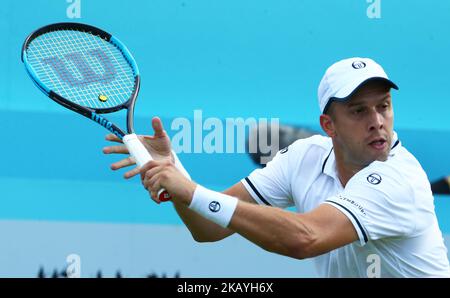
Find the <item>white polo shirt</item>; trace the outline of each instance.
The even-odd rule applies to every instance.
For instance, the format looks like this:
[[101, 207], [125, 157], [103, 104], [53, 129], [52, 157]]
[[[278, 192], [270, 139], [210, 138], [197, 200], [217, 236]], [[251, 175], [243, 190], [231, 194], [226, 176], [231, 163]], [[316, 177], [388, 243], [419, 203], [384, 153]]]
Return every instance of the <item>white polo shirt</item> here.
[[315, 258], [320, 276], [332, 277], [450, 277], [450, 271], [447, 252], [434, 210], [433, 196], [427, 176], [418, 161], [401, 144], [394, 132], [393, 146], [386, 162], [375, 161], [354, 175], [344, 188], [338, 178], [331, 138], [318, 135], [299, 140], [279, 152], [265, 168], [255, 170], [246, 178], [241, 181], [257, 203], [283, 208], [295, 206], [299, 213], [309, 212], [324, 203], [329, 204], [339, 210], [349, 218], [358, 234], [359, 240]]

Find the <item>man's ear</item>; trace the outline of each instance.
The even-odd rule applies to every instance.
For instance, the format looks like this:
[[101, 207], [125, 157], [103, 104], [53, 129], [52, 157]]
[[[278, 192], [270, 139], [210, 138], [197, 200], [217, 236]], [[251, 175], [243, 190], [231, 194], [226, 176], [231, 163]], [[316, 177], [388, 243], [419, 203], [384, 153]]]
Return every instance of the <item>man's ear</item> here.
[[330, 137], [332, 137], [336, 136], [336, 133], [334, 124], [333, 120], [331, 116], [326, 114], [322, 114], [321, 116], [320, 114], [320, 124], [325, 133]]

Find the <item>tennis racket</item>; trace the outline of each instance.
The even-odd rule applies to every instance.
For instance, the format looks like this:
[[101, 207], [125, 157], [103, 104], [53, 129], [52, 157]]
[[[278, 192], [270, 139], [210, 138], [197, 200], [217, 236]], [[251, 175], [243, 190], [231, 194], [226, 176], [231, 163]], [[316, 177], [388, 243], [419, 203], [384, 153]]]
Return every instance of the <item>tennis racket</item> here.
[[[129, 50], [114, 36], [98, 28], [89, 25], [78, 23], [56, 23], [40, 28], [29, 35], [23, 44], [21, 58], [29, 75], [38, 88], [50, 98], [59, 104], [90, 119], [104, 127], [120, 138], [136, 161], [138, 168], [153, 159], [134, 132], [133, 121], [134, 108], [140, 86], [140, 77], [137, 65]], [[118, 111], [127, 108], [127, 133], [101, 115]], [[162, 188], [158, 193], [159, 201], [167, 201], [171, 199], [170, 195]]]

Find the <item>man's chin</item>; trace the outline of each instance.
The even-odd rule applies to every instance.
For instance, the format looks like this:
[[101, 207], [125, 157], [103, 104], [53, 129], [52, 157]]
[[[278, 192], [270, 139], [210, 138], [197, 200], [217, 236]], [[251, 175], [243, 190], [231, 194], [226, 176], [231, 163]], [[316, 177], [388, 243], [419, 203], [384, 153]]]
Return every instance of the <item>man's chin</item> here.
[[380, 153], [373, 157], [372, 163], [374, 161], [379, 161], [383, 162], [387, 160], [388, 158], [389, 153], [387, 152], [383, 153]]
[[376, 161], [374, 160], [381, 161], [386, 161], [388, 158], [390, 150], [390, 145], [387, 141], [382, 150], [374, 150], [373, 148], [369, 147], [369, 150], [368, 155], [371, 156], [371, 162]]
[[388, 154], [384, 154], [386, 155], [381, 156], [376, 159], [378, 161], [382, 161], [383, 162], [387, 160], [388, 158]]
[[388, 153], [384, 154], [384, 153], [382, 154], [376, 154], [378, 155], [371, 157], [373, 158], [368, 159], [363, 163], [365, 167], [369, 165], [373, 162], [375, 161], [379, 161], [383, 162], [387, 160], [388, 158]]

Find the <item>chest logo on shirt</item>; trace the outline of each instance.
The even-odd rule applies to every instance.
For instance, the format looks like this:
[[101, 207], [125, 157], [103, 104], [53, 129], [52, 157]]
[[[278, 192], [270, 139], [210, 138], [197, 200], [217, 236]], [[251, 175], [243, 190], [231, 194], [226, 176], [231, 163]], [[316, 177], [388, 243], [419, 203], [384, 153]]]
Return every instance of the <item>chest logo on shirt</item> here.
[[375, 173], [370, 174], [367, 178], [367, 181], [372, 184], [374, 185], [378, 185], [382, 180], [381, 176]]

